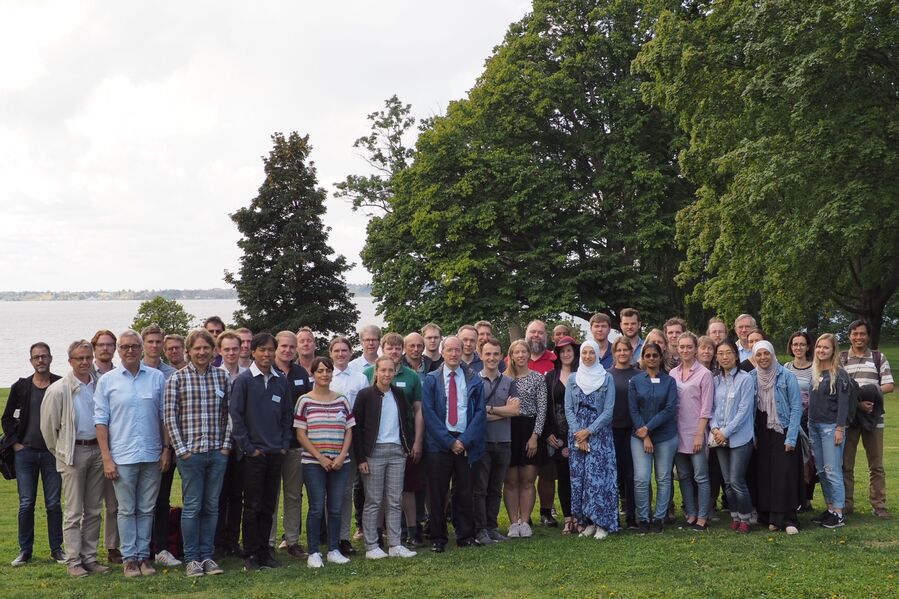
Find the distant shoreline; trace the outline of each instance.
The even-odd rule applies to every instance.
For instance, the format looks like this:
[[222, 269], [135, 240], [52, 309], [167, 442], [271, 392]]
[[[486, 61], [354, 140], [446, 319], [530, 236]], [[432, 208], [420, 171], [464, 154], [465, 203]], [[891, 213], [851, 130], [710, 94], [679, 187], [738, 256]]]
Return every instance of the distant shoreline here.
[[[0, 301], [14, 302], [31, 301], [144, 301], [160, 296], [172, 300], [198, 300], [237, 299], [237, 294], [234, 289], [214, 288], [212, 289], [164, 289], [160, 290], [78, 291], [0, 291]], [[356, 297], [371, 297], [371, 285], [348, 284], [349, 291]]]

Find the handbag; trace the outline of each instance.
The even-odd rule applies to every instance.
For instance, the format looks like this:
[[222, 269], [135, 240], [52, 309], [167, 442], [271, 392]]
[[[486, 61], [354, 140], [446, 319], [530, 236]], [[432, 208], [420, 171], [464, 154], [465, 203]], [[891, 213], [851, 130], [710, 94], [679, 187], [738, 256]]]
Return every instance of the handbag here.
[[0, 474], [7, 480], [12, 480], [16, 478], [15, 461], [15, 452], [14, 447], [15, 441], [6, 435], [3, 435], [0, 439]]

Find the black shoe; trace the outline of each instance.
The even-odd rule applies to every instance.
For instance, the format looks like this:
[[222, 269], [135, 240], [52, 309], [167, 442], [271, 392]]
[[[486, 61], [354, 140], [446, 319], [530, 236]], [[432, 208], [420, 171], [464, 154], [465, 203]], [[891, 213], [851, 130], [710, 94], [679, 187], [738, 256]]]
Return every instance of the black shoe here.
[[121, 553], [118, 549], [109, 549], [107, 557], [108, 557], [107, 562], [115, 564], [123, 564], [123, 557]]
[[542, 525], [550, 527], [558, 527], [558, 523], [552, 515], [552, 511], [547, 509], [548, 510], [541, 510], [541, 514], [540, 519]]
[[258, 563], [260, 569], [272, 569], [281, 567], [281, 563], [269, 554], [267, 553], [259, 558]]
[[64, 552], [60, 548], [55, 550], [51, 551], [51, 558], [58, 564], [66, 564], [66, 557]]
[[827, 517], [830, 512], [828, 511], [830, 510], [824, 510], [822, 513], [812, 519], [811, 521], [816, 524], [821, 524]]
[[626, 520], [626, 524], [625, 528], [628, 530], [639, 530], [638, 524], [637, 524], [636, 520]]
[[431, 551], [435, 553], [442, 553], [445, 551], [446, 541], [435, 541], [431, 547]]
[[357, 554], [357, 551], [354, 549], [349, 540], [339, 540], [339, 550], [344, 556], [355, 555]]
[[842, 527], [845, 525], [845, 521], [843, 515], [832, 512], [829, 512], [828, 516], [823, 520], [820, 525], [825, 528], [832, 529]]
[[22, 566], [30, 562], [32, 558], [32, 551], [22, 551], [11, 563], [12, 567], [17, 567]]
[[470, 537], [465, 539], [457, 540], [456, 543], [457, 547], [473, 547], [482, 545], [474, 538]]
[[260, 570], [260, 566], [255, 557], [251, 556], [245, 559], [244, 570], [248, 572], [254, 572]]
[[698, 522], [694, 522], [689, 528], [693, 531], [700, 532], [707, 532], [709, 527], [708, 528], [708, 523], [704, 524], [699, 524]]
[[643, 535], [647, 534], [650, 530], [650, 526], [649, 522], [645, 521], [640, 521], [637, 526], [638, 534]]
[[653, 520], [651, 527], [651, 532], [656, 533], [662, 533], [664, 528], [663, 520]]

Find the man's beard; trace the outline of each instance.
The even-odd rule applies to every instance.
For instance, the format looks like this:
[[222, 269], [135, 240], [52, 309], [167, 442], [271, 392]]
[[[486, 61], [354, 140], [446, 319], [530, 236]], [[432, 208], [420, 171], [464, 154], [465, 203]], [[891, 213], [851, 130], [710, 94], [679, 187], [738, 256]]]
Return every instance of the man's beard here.
[[537, 356], [541, 356], [545, 352], [546, 348], [546, 344], [542, 340], [537, 339], [533, 340], [528, 340], [527, 343], [531, 355]]

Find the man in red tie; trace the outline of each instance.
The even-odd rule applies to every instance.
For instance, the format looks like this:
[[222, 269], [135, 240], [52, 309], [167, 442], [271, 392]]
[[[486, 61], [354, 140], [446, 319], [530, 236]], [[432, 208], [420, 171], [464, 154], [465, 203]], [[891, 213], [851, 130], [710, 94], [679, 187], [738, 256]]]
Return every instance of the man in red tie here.
[[425, 377], [423, 388], [423, 412], [425, 420], [425, 459], [430, 498], [429, 508], [431, 536], [433, 540], [432, 551], [439, 553], [444, 551], [448, 539], [445, 512], [446, 501], [451, 479], [453, 483], [452, 503], [457, 547], [476, 545], [471, 477], [471, 469], [484, 453], [486, 417], [482, 383], [477, 373], [466, 374], [465, 369], [460, 368], [462, 345], [458, 337], [450, 336], [444, 340], [442, 355], [444, 362], [442, 366]]

